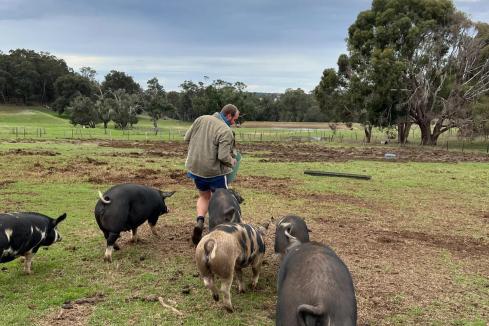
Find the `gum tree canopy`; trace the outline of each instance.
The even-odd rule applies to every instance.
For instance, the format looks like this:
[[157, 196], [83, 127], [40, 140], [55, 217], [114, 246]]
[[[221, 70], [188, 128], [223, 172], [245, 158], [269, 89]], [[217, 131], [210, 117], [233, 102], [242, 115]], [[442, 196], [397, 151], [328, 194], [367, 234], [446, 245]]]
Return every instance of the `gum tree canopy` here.
[[348, 40], [350, 78], [364, 89], [368, 89], [369, 96], [364, 97], [362, 109], [368, 111], [370, 116], [377, 116], [377, 124], [418, 124], [422, 133], [422, 144], [428, 145], [436, 144], [439, 135], [453, 127], [459, 126], [468, 119], [470, 105], [479, 99], [487, 90], [489, 74], [489, 65], [482, 52], [487, 43], [478, 33], [480, 25], [474, 24], [454, 8], [452, 1], [448, 0], [373, 0], [371, 9], [360, 13], [354, 23], [349, 27]]

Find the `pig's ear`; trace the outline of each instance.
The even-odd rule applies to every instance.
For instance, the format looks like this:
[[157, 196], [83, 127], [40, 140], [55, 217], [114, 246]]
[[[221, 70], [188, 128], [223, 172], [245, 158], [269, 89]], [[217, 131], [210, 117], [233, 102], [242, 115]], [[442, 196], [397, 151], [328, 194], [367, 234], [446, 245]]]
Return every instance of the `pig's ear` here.
[[64, 213], [61, 215], [56, 219], [54, 225], [55, 223], [55, 226], [61, 222], [65, 219], [66, 219], [67, 215], [68, 214]]
[[164, 192], [160, 191], [160, 193], [162, 197], [163, 198], [167, 198], [172, 196], [175, 192], [176, 191], [168, 192]]

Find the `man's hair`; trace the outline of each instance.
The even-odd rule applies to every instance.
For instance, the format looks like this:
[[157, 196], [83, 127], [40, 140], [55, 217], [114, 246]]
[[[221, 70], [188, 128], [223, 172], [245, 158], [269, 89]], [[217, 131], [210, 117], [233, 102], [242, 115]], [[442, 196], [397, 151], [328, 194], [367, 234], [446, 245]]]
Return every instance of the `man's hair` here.
[[235, 105], [231, 104], [227, 104], [222, 108], [221, 113], [225, 115], [231, 114], [232, 117], [234, 117], [238, 111], [237, 107]]

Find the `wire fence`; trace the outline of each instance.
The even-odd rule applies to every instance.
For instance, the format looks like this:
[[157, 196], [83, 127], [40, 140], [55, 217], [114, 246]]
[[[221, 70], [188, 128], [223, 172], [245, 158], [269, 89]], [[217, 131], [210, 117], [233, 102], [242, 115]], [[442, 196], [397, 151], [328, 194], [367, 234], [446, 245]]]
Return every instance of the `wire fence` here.
[[[274, 128], [235, 128], [234, 131], [238, 142], [302, 142], [329, 143], [351, 145], [373, 145], [408, 146], [413, 147], [420, 146], [420, 134], [419, 129], [413, 129], [410, 133], [407, 144], [398, 144], [396, 139], [388, 139], [385, 133], [378, 131], [374, 132], [369, 143], [367, 143], [363, 130], [346, 130], [308, 129]], [[186, 129], [180, 128], [151, 128], [139, 127], [126, 130], [95, 128], [20, 127], [0, 127], [0, 139], [4, 140], [35, 139], [61, 139], [96, 140], [173, 141], [183, 141]], [[435, 147], [450, 150], [475, 150], [489, 153], [489, 140], [487, 136], [473, 137], [461, 137], [453, 132], [446, 132], [439, 137]]]

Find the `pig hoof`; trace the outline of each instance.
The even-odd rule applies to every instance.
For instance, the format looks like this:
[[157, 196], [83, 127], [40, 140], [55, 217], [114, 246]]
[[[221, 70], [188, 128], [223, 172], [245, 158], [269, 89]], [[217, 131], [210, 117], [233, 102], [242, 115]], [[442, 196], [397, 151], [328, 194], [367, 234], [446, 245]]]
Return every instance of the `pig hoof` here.
[[217, 294], [213, 294], [213, 298], [216, 302], [219, 301], [219, 295]]
[[108, 263], [111, 263], [112, 261], [112, 257], [110, 256], [104, 256], [104, 261]]
[[225, 306], [226, 311], [230, 313], [234, 312], [233, 311], [233, 307], [231, 306]]
[[239, 289], [239, 293], [245, 293], [246, 292], [244, 288], [240, 288], [242, 289]]
[[113, 248], [114, 246], [114, 250], [120, 250], [120, 246], [116, 244], [114, 244]]

